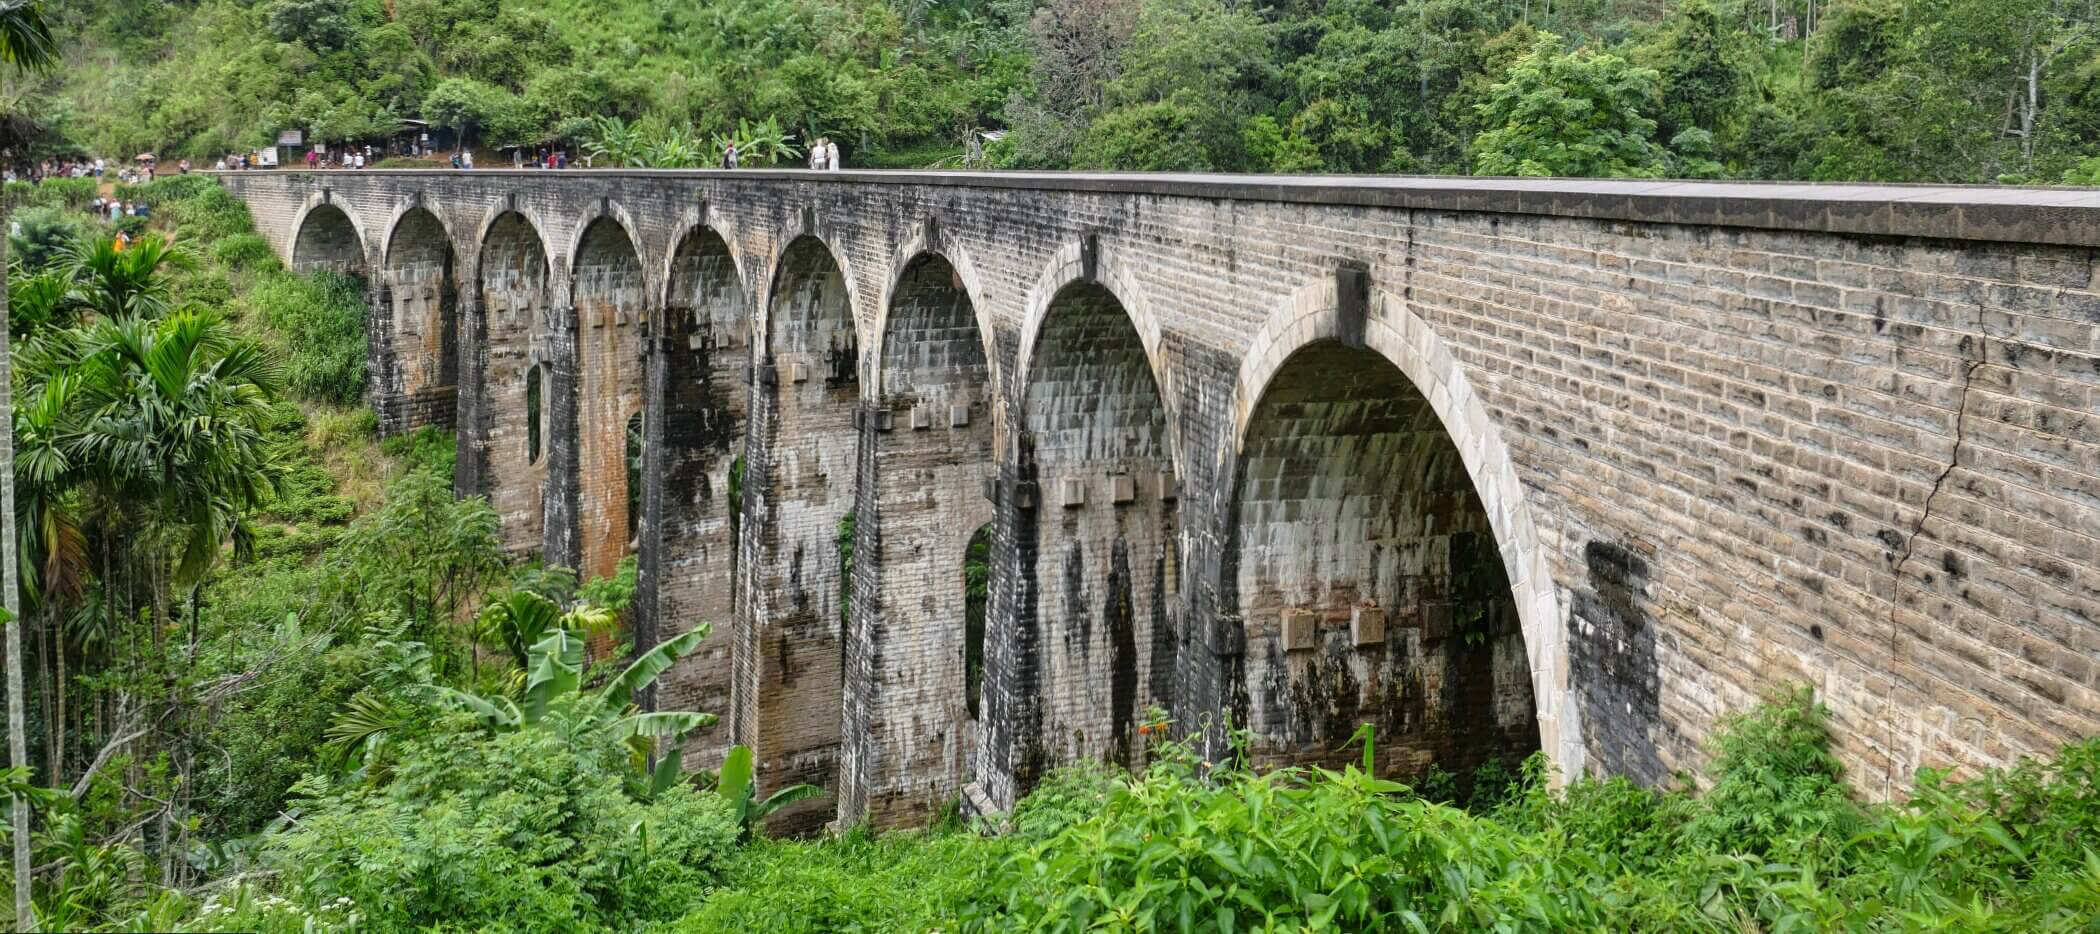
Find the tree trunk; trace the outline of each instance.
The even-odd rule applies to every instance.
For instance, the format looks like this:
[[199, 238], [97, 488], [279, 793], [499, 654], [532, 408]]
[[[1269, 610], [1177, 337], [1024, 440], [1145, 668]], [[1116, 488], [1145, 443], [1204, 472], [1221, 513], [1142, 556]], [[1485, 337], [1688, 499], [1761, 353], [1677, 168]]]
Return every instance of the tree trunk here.
[[63, 620], [54, 618], [53, 632], [56, 660], [54, 685], [57, 713], [53, 744], [54, 754], [51, 770], [54, 777], [52, 787], [63, 786], [65, 740], [68, 724], [66, 702], [66, 647], [63, 634]]
[[[18, 569], [18, 545], [15, 508], [14, 451], [12, 432], [11, 347], [5, 324], [7, 315], [6, 252], [5, 239], [0, 237], [0, 419], [6, 423], [0, 426], [0, 599], [5, 609], [5, 672], [8, 706], [9, 756], [11, 765], [28, 769]], [[18, 931], [34, 931], [36, 926], [31, 899], [32, 865], [30, 846], [31, 818], [28, 800], [17, 794], [12, 802], [15, 914]], [[0, 205], [0, 230], [6, 229], [6, 208]]]

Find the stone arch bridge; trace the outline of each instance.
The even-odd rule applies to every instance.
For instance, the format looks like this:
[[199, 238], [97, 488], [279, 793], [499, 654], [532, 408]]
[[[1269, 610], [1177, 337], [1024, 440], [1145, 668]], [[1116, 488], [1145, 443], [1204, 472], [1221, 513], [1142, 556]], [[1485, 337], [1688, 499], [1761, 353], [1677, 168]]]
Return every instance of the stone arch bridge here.
[[708, 621], [717, 634], [672, 673], [658, 702], [724, 715], [685, 755], [704, 766], [732, 740], [754, 745], [767, 782], [818, 781], [836, 792], [785, 821], [919, 822], [975, 782], [994, 807], [1009, 804], [1049, 766], [1083, 756], [1137, 762], [1164, 715], [1219, 753], [1223, 723], [1245, 728], [1260, 763], [1352, 761], [1358, 724], [1375, 725], [1380, 770], [1400, 775], [1543, 752], [1565, 772], [1617, 772], [1652, 781], [1697, 764], [1718, 720], [1783, 681], [1810, 683], [1832, 710], [1838, 753], [1866, 794], [1899, 794], [1915, 767], [1999, 765], [2100, 730], [2100, 193], [2040, 190], [1571, 181], [806, 172], [289, 172], [224, 175], [286, 263], [354, 272], [369, 282], [372, 396], [385, 430], [456, 427], [459, 491], [491, 498], [511, 546], [595, 576], [639, 554], [638, 643]]

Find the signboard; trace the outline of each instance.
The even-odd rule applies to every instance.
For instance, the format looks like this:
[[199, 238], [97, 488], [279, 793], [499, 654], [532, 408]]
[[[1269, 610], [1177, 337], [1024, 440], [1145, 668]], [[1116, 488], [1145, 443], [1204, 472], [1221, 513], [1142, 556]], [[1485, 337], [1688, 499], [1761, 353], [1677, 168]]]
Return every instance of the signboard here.
[[298, 146], [303, 144], [303, 131], [295, 129], [281, 131], [277, 139], [277, 146]]
[[275, 167], [279, 164], [277, 150], [273, 147], [258, 149], [253, 155], [256, 164], [265, 167]]

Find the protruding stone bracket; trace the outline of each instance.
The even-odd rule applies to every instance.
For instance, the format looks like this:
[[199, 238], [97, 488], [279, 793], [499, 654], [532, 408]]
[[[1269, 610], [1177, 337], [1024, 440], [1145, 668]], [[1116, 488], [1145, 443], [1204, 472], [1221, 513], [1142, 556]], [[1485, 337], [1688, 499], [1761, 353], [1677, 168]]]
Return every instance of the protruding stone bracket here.
[[1344, 259], [1336, 266], [1336, 339], [1347, 346], [1360, 349], [1365, 347], [1369, 304], [1370, 284], [1368, 267], [1359, 261]]
[[1222, 657], [1233, 657], [1242, 656], [1246, 653], [1247, 638], [1244, 618], [1237, 613], [1220, 613], [1214, 618], [1212, 640], [1213, 654]]

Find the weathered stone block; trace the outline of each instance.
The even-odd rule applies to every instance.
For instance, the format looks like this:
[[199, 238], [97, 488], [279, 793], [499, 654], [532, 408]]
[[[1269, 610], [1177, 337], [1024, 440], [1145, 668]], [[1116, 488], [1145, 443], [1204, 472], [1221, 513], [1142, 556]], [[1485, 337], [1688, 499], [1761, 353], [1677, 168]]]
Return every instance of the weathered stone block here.
[[1067, 509], [1082, 507], [1086, 501], [1086, 484], [1083, 479], [1074, 477], [1062, 478], [1059, 485], [1060, 504]]
[[1309, 651], [1315, 647], [1318, 615], [1312, 610], [1291, 608], [1282, 611], [1280, 620], [1281, 640], [1286, 652]]
[[1352, 645], [1359, 647], [1382, 644], [1385, 640], [1386, 614], [1382, 608], [1375, 606], [1358, 605], [1352, 609], [1351, 626]]
[[1129, 474], [1116, 474], [1109, 477], [1110, 502], [1119, 505], [1130, 504], [1135, 498], [1135, 481]]

